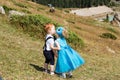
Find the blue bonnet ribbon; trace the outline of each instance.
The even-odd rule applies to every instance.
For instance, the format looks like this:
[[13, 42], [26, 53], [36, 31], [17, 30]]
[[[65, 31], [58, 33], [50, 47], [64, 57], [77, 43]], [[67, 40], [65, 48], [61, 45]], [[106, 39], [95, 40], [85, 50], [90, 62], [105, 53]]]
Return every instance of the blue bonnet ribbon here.
[[56, 33], [57, 33], [59, 37], [64, 37], [62, 33], [64, 29], [63, 27], [59, 27], [56, 29]]

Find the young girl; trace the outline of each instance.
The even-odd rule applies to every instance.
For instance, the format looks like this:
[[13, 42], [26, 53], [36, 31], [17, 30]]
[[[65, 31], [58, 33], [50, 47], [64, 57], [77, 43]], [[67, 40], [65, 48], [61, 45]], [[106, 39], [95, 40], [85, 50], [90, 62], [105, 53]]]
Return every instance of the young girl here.
[[59, 39], [58, 37], [56, 41], [54, 42], [58, 43], [56, 44], [60, 46], [60, 50], [58, 50], [58, 58], [57, 59], [55, 72], [57, 73], [61, 73], [63, 78], [66, 78], [66, 73], [68, 73], [68, 76], [71, 77], [72, 77], [72, 71], [77, 68], [83, 64], [84, 64], [84, 59], [74, 50], [68, 45], [65, 39], [66, 31], [63, 27], [58, 27], [56, 31], [57, 35], [58, 33]]
[[45, 40], [45, 45], [44, 46], [43, 53], [45, 57], [45, 63], [44, 64], [45, 72], [49, 71], [48, 70], [48, 64], [50, 64], [50, 74], [53, 75], [54, 73], [54, 55], [53, 50], [59, 50], [59, 47], [54, 47], [54, 39], [53, 34], [55, 34], [55, 26], [52, 24], [48, 24], [46, 25], [45, 26], [45, 30], [47, 33]]

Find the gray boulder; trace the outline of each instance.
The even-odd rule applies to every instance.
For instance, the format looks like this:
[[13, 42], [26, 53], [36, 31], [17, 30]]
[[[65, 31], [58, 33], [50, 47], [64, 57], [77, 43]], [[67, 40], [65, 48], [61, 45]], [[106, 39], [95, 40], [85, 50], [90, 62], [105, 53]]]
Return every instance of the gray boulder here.
[[13, 10], [9, 11], [9, 17], [11, 17], [13, 15], [17, 15], [24, 16], [25, 14], [25, 13]]
[[5, 11], [3, 7], [1, 5], [0, 7], [0, 14], [5, 14]]

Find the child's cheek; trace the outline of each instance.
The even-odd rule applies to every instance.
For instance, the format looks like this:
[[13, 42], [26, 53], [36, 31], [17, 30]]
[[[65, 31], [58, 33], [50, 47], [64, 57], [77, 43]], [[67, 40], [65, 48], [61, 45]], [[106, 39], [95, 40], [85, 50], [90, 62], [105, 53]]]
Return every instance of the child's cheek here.
[[50, 31], [53, 33], [55, 33], [55, 30], [53, 29]]

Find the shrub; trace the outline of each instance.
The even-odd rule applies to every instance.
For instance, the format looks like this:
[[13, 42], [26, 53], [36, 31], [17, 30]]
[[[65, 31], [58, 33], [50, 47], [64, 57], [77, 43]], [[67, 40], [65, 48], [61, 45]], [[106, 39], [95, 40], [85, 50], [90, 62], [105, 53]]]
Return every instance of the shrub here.
[[69, 31], [69, 38], [67, 38], [68, 43], [73, 44], [71, 45], [75, 45], [73, 47], [77, 48], [77, 47], [81, 48], [84, 47], [84, 43], [82, 39], [78, 37], [78, 35], [71, 31]]
[[113, 1], [110, 2], [108, 6], [111, 7], [113, 6], [116, 7], [114, 6], [119, 7], [120, 5], [120, 3], [113, 0]]
[[11, 15], [11, 20], [10, 20], [12, 23], [21, 24], [20, 27], [21, 25], [26, 27], [31, 25], [40, 26], [38, 25], [43, 25], [47, 23], [53, 23], [53, 21], [52, 20], [41, 15], [24, 15], [26, 16], [13, 15], [12, 17]]
[[27, 15], [21, 16], [17, 15], [13, 15], [12, 17], [11, 15], [10, 21], [11, 23], [18, 26], [18, 25], [22, 27], [24, 31], [30, 34], [30, 36], [36, 36], [37, 34], [37, 37], [40, 37], [41, 34], [41, 38], [45, 33], [43, 27], [44, 25], [48, 23], [52, 23], [56, 26], [59, 26], [59, 24], [55, 22], [54, 22], [50, 19], [44, 16], [40, 15]]
[[[29, 33], [30, 36], [38, 38], [43, 38], [43, 37], [45, 34], [45, 32], [43, 28], [44, 28], [43, 25], [45, 25], [47, 23], [52, 23], [56, 26], [62, 26], [58, 23], [57, 23], [46, 17], [41, 15], [24, 15], [26, 16], [13, 15], [11, 18], [10, 22], [13, 24], [16, 24], [18, 26], [19, 25], [24, 29], [22, 30], [28, 33]], [[69, 34], [69, 38], [67, 38], [68, 43], [70, 43], [73, 47], [77, 48], [78, 47], [82, 48], [84, 45], [84, 41], [83, 43], [82, 39], [79, 38], [78, 35], [77, 36], [74, 32], [70, 31]]]
[[[12, 8], [9, 8], [7, 6], [3, 5], [3, 8], [4, 8], [5, 12], [8, 14], [8, 13], [10, 10], [13, 10]], [[14, 10], [16, 10], [14, 9]]]
[[118, 38], [116, 36], [110, 33], [103, 33], [103, 34], [99, 36], [102, 38], [111, 39], [116, 40]]

